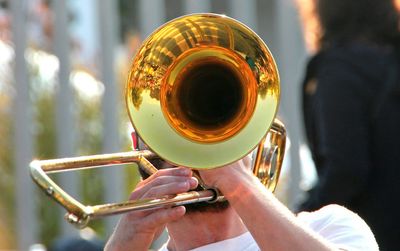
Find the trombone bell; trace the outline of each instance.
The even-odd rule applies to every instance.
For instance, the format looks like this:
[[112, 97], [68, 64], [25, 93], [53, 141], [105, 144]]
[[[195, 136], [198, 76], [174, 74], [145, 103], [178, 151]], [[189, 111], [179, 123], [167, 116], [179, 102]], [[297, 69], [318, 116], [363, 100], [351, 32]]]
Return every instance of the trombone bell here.
[[235, 20], [224, 16], [213, 14], [194, 14], [175, 19], [165, 24], [148, 37], [135, 57], [129, 75], [126, 87], [126, 105], [131, 122], [141, 138], [156, 154], [174, 164], [198, 169], [218, 167], [242, 158], [255, 148], [268, 131], [276, 115], [280, 92], [278, 71], [274, 60], [266, 45], [252, 30]]

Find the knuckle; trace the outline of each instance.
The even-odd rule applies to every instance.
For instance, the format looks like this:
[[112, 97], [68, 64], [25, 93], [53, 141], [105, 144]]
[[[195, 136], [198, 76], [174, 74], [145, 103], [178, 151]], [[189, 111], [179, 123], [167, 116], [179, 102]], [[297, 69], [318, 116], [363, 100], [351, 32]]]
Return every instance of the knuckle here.
[[144, 196], [146, 198], [152, 198], [156, 197], [157, 193], [157, 190], [155, 188], [151, 188], [151, 190], [150, 188]]
[[156, 177], [153, 181], [153, 183], [152, 181], [153, 185], [161, 185], [165, 183], [166, 181], [166, 177], [164, 176], [158, 176], [160, 177]]
[[130, 194], [129, 199], [136, 199], [140, 196], [137, 195], [139, 194], [138, 191], [134, 191]]

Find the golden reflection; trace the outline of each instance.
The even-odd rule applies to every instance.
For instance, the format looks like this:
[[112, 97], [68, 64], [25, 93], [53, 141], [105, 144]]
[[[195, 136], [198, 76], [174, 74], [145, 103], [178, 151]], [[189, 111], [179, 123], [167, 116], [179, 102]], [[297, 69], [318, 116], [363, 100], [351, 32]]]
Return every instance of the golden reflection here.
[[[191, 167], [218, 166], [218, 163], [225, 163], [229, 156], [244, 156], [254, 147], [266, 133], [271, 124], [276, 112], [279, 98], [279, 76], [274, 60], [267, 47], [257, 35], [246, 26], [233, 19], [224, 16], [212, 14], [194, 14], [175, 19], [159, 28], [146, 40], [133, 61], [126, 88], [126, 99], [129, 115], [134, 127], [140, 131], [141, 137], [160, 156], [169, 156], [169, 160], [173, 163], [185, 164], [190, 162]], [[161, 140], [166, 140], [172, 144], [168, 149], [160, 144]], [[172, 148], [176, 152], [184, 151], [184, 160], [172, 152]], [[222, 158], [215, 153], [227, 146], [231, 149], [219, 154]], [[211, 163], [199, 162], [206, 154]], [[238, 147], [237, 144], [247, 145], [246, 149]], [[213, 145], [205, 150], [203, 145]], [[193, 164], [197, 160], [199, 164]]]

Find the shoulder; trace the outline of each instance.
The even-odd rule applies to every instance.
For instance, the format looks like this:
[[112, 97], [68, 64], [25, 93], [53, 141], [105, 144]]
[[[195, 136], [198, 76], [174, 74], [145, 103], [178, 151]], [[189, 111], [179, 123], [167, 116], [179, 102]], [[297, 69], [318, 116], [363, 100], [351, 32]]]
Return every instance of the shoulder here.
[[309, 226], [312, 230], [340, 248], [347, 250], [379, 250], [374, 236], [370, 228], [360, 216], [342, 206], [336, 205], [328, 205], [316, 211], [310, 212], [303, 212], [298, 214], [298, 219], [302, 222]]
[[357, 43], [352, 43], [328, 48], [321, 51], [310, 60], [307, 67], [304, 85], [304, 90], [307, 91], [310, 83], [315, 85], [314, 91], [310, 94], [315, 94], [318, 96], [335, 98], [332, 101], [336, 102], [335, 95], [345, 95], [351, 100], [357, 99], [357, 102], [369, 101], [379, 89], [380, 84], [387, 74], [387, 66], [390, 62], [391, 55], [393, 54], [393, 50], [381, 47]]
[[337, 224], [341, 224], [345, 223], [350, 226], [367, 224], [355, 213], [342, 206], [336, 205], [337, 204], [332, 204], [323, 207], [318, 210], [310, 212], [302, 212], [298, 214], [298, 218], [302, 221], [307, 223], [312, 227], [317, 229], [324, 225], [329, 225], [334, 223]]
[[321, 70], [332, 69], [339, 69], [346, 73], [353, 73], [366, 79], [372, 80], [372, 81], [380, 79], [384, 73], [387, 65], [394, 52], [394, 47], [387, 47], [361, 42], [354, 42], [352, 43], [344, 44], [331, 47], [320, 52], [318, 56]]

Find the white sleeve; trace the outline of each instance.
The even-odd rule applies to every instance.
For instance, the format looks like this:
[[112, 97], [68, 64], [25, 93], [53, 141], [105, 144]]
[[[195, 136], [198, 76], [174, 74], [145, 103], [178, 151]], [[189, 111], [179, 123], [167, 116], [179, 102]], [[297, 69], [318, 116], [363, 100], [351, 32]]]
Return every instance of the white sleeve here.
[[329, 205], [313, 212], [303, 212], [298, 214], [298, 219], [308, 225], [311, 229], [337, 247], [337, 248], [350, 251], [362, 250], [363, 251], [374, 251], [379, 250], [376, 240], [371, 230], [362, 218], [353, 212], [341, 206], [335, 205]]

